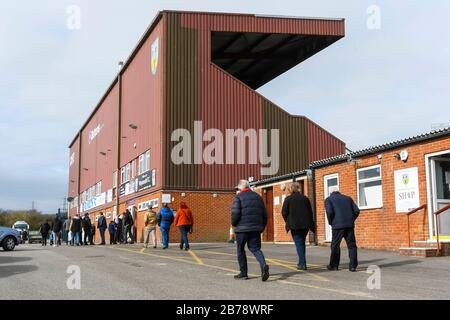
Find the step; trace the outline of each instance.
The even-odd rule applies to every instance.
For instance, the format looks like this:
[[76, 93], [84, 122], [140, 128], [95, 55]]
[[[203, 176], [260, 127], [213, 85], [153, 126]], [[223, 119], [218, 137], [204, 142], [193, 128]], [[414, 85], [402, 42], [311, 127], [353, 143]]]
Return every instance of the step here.
[[414, 241], [414, 247], [419, 248], [437, 248], [437, 242], [429, 241]]
[[399, 250], [400, 255], [406, 256], [419, 257], [425, 257], [423, 258], [432, 257], [436, 257], [437, 249], [438, 248], [434, 248], [414, 247], [401, 247]]

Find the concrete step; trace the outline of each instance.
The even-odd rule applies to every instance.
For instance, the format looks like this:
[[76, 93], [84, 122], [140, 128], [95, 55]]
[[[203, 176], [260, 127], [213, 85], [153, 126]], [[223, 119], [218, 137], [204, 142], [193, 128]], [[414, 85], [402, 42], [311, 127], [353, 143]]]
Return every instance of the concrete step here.
[[429, 241], [414, 241], [414, 247], [423, 248], [437, 248], [437, 242]]
[[437, 252], [437, 248], [417, 247], [401, 247], [399, 250], [400, 255], [406, 256], [419, 257], [427, 258], [430, 257], [436, 257]]

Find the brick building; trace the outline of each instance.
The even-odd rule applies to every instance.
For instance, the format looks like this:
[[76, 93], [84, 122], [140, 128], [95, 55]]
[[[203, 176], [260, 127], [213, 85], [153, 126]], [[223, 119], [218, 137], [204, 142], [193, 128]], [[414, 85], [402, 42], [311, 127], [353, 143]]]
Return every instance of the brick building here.
[[[132, 210], [137, 222], [136, 228], [137, 240], [142, 240], [143, 212], [149, 205], [158, 210], [164, 199], [175, 210], [183, 199], [192, 210], [195, 222], [194, 241], [213, 241], [226, 240], [229, 228], [229, 212], [234, 192], [233, 187], [239, 179], [251, 176], [258, 180], [268, 177], [262, 173], [266, 163], [249, 161], [251, 151], [245, 153], [246, 160], [242, 164], [236, 151], [225, 161], [212, 152], [213, 163], [204, 163], [202, 153], [212, 139], [210, 129], [224, 133], [228, 130], [242, 130], [244, 136], [232, 136], [233, 151], [240, 140], [246, 145], [246, 134], [267, 130], [280, 132], [278, 142], [270, 140], [270, 147], [280, 146], [280, 158], [275, 171], [268, 176], [280, 175], [306, 168], [313, 161], [343, 153], [345, 144], [312, 121], [302, 116], [291, 115], [258, 93], [258, 88], [322, 50], [344, 36], [344, 19], [327, 19], [289, 18], [238, 14], [162, 11], [156, 17], [71, 143], [68, 194], [70, 201], [69, 214], [88, 213], [93, 221], [101, 211], [106, 213], [107, 221], [128, 208]], [[182, 162], [176, 163], [173, 157], [174, 148], [187, 140], [196, 141], [182, 151]], [[172, 231], [173, 240], [178, 240], [178, 232]]]
[[[324, 200], [330, 193], [331, 187], [338, 187], [341, 192], [352, 197], [362, 210], [356, 225], [356, 234], [358, 246], [364, 248], [399, 251], [403, 254], [422, 256], [434, 256], [437, 252], [436, 221], [438, 221], [439, 239], [442, 243], [440, 248], [444, 254], [450, 254], [450, 247], [447, 243], [450, 237], [450, 128], [441, 130], [343, 155], [313, 162], [308, 172], [299, 172], [256, 182], [255, 186], [262, 195], [273, 195], [276, 203], [273, 207], [274, 230], [273, 235], [275, 241], [291, 241], [284, 231], [284, 224], [280, 212], [283, 198], [287, 192], [283, 190], [285, 185], [295, 180], [302, 181], [306, 187], [305, 192], [314, 202], [317, 230], [317, 234], [309, 238], [321, 244], [325, 244], [331, 241], [331, 229], [327, 223], [324, 205]], [[435, 213], [441, 212], [436, 218]]]

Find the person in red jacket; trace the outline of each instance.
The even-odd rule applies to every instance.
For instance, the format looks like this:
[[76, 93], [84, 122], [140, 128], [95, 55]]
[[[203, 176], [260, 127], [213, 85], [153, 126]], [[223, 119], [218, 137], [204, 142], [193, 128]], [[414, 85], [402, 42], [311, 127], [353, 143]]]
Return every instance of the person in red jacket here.
[[185, 202], [180, 202], [180, 209], [177, 211], [174, 223], [179, 228], [181, 235], [180, 250], [183, 250], [183, 246], [187, 252], [189, 250], [188, 233], [192, 233], [193, 221], [193, 217], [191, 211], [187, 206]]

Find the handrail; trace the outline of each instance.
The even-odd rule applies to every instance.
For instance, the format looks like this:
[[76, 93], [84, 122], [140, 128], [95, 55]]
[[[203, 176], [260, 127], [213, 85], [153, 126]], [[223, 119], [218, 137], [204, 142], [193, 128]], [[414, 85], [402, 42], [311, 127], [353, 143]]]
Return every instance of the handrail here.
[[411, 247], [410, 230], [410, 226], [409, 217], [410, 215], [415, 213], [421, 210], [427, 210], [427, 204], [425, 204], [421, 206], [406, 213], [407, 218], [407, 222], [408, 240], [408, 247]]
[[439, 232], [439, 221], [438, 216], [442, 213], [450, 209], [450, 204], [446, 206], [435, 212], [434, 211], [435, 219], [436, 237], [437, 245], [437, 249], [436, 256], [440, 256], [441, 248], [440, 250]]

